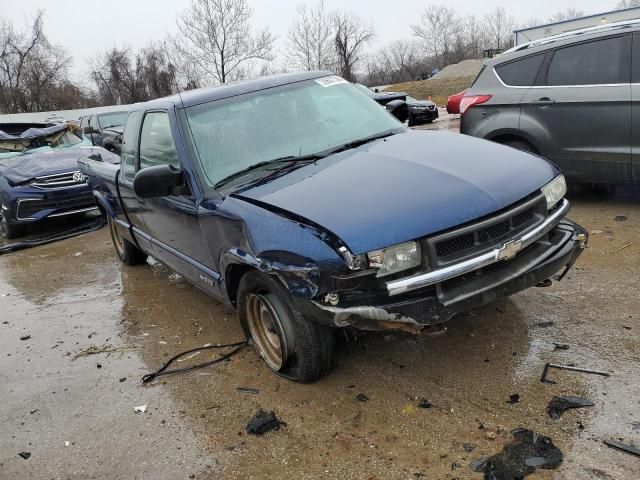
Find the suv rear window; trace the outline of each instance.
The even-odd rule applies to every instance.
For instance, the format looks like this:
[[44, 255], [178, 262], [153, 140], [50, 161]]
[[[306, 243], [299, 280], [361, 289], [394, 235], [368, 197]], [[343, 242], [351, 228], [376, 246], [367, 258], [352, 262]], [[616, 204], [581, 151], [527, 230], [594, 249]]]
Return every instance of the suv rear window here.
[[622, 36], [575, 45], [559, 49], [555, 53], [549, 67], [547, 77], [547, 85], [552, 86], [612, 84], [629, 83], [630, 55], [630, 36]]
[[544, 60], [544, 54], [539, 54], [496, 66], [495, 69], [500, 78], [506, 85], [513, 86], [530, 86], [534, 85], [536, 77]]

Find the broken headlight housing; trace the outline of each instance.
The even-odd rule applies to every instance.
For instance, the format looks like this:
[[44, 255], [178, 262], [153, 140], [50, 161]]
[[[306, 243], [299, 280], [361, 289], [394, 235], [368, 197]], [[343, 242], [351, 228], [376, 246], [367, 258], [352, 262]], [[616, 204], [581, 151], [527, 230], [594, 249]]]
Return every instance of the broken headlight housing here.
[[566, 195], [567, 189], [566, 182], [563, 174], [559, 175], [553, 180], [546, 185], [541, 189], [545, 197], [547, 205], [548, 210], [550, 210]]
[[422, 261], [421, 248], [419, 242], [411, 241], [367, 253], [369, 267], [378, 270], [376, 277], [385, 276], [420, 266]]

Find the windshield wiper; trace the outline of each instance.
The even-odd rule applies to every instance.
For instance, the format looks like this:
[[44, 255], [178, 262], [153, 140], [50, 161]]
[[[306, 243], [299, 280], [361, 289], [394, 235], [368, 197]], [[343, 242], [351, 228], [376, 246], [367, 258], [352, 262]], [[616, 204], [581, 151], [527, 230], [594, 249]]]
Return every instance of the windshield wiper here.
[[386, 138], [390, 136], [394, 135], [400, 132], [401, 130], [397, 128], [392, 129], [381, 132], [348, 142], [336, 147], [329, 150], [329, 153], [332, 154], [348, 150], [371, 142], [379, 139]]
[[293, 155], [285, 156], [257, 163], [230, 175], [217, 182], [214, 186], [216, 189], [233, 180], [243, 176], [252, 171], [264, 168], [266, 166], [282, 163], [286, 163], [286, 165], [273, 171], [269, 175], [273, 174], [287, 168], [300, 162], [305, 163], [317, 160], [326, 156], [322, 154], [310, 154], [308, 155], [295, 156]]

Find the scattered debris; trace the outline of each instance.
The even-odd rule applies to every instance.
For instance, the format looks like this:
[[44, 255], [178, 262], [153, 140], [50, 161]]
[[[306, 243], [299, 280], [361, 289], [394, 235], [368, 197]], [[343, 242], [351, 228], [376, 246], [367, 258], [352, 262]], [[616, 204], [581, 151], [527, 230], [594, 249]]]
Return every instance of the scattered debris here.
[[35, 410], [31, 410], [30, 413], [32, 415], [36, 413], [37, 411], [38, 413], [38, 409], [33, 409]]
[[421, 399], [417, 406], [422, 409], [428, 409], [433, 407], [434, 405], [430, 403], [430, 402], [423, 398], [424, 399]]
[[18, 455], [24, 459], [26, 460], [30, 458], [31, 454], [30, 452], [20, 452]]
[[556, 382], [547, 378], [549, 369], [553, 368], [574, 371], [593, 374], [609, 377], [611, 375], [607, 372], [596, 370], [576, 367], [574, 366], [554, 364], [552, 363], [546, 363], [541, 376], [541, 382], [546, 383], [552, 384], [556, 384]]
[[567, 344], [554, 343], [556, 342], [553, 343], [554, 347], [554, 351], [557, 350], [567, 350], [571, 347]]
[[625, 444], [617, 441], [611, 440], [604, 440], [604, 443], [608, 446], [612, 448], [617, 449], [636, 456], [640, 456], [640, 448], [636, 447], [632, 445]]
[[590, 230], [590, 235], [602, 234], [604, 232], [601, 230], [592, 230], [591, 232]]
[[239, 393], [255, 394], [259, 394], [259, 390], [255, 388], [238, 386], [240, 387], [236, 387], [236, 391]]
[[415, 408], [413, 405], [407, 404], [402, 409], [402, 414], [411, 414], [415, 413]]
[[505, 403], [511, 404], [515, 404], [519, 403], [520, 399], [520, 398], [519, 394], [515, 393], [517, 394], [511, 394], [509, 400]]
[[503, 451], [491, 457], [479, 459], [471, 463], [470, 467], [478, 472], [484, 472], [484, 480], [501, 479], [521, 479], [538, 469], [555, 469], [563, 462], [563, 454], [553, 443], [551, 439], [528, 429], [518, 429], [511, 432], [515, 440], [504, 447]]
[[623, 328], [627, 330], [631, 330], [632, 328], [631, 326], [627, 325], [623, 325]]
[[366, 394], [362, 393], [361, 393], [356, 396], [356, 400], [359, 402], [366, 402], [370, 399], [369, 398]]
[[619, 215], [615, 217], [614, 220], [620, 222], [626, 221], [628, 218], [627, 216], [623, 215]]
[[70, 441], [64, 441], [64, 443], [65, 447], [69, 447], [71, 443]]
[[134, 408], [134, 412], [139, 413], [145, 413], [145, 412], [147, 408], [147, 404], [135, 407]]
[[545, 328], [551, 327], [555, 324], [554, 323], [553, 321], [546, 321], [544, 322], [540, 322], [533, 325], [534, 327]]
[[589, 407], [595, 405], [590, 401], [579, 397], [567, 396], [559, 397], [555, 395], [548, 404], [547, 411], [550, 417], [555, 420], [559, 419], [561, 417], [565, 410], [575, 408]]
[[608, 252], [605, 253], [607, 254], [614, 254], [628, 247], [633, 245], [633, 242], [629, 242], [623, 245], [618, 248]]
[[494, 440], [497, 436], [497, 432], [493, 430], [486, 430], [485, 433], [485, 437], [490, 440]]
[[72, 357], [72, 360], [93, 355], [107, 353], [114, 353], [130, 351], [135, 350], [135, 347], [126, 345], [114, 347], [110, 344], [105, 344], [100, 346], [92, 345], [86, 349], [82, 350]]
[[477, 444], [469, 443], [463, 443], [463, 448], [465, 452], [470, 453], [474, 451], [477, 447]]
[[97, 364], [96, 365], [97, 369], [101, 369], [102, 367], [103, 366], [99, 363]]
[[25, 335], [20, 337], [20, 340], [25, 341], [30, 339], [31, 337], [31, 335]]
[[552, 286], [553, 283], [551, 279], [546, 279], [536, 284], [535, 286], [539, 288], [544, 288]]
[[278, 429], [282, 425], [286, 426], [286, 424], [278, 419], [273, 411], [266, 412], [261, 409], [249, 420], [245, 430], [247, 434], [261, 435], [269, 431]]
[[121, 383], [126, 381], [128, 379], [125, 377], [123, 377], [119, 379], [120, 384]]

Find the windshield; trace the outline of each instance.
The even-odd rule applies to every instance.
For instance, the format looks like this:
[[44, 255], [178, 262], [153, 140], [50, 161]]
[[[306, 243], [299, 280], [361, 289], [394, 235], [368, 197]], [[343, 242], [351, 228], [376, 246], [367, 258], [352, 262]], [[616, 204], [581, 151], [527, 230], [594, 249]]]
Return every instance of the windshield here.
[[70, 125], [69, 127], [54, 134], [46, 136], [46, 135], [27, 138], [21, 141], [16, 141], [12, 140], [6, 141], [0, 141], [0, 158], [9, 158], [32, 153], [48, 151], [80, 146], [91, 146], [91, 142], [84, 138], [76, 126]]
[[212, 186], [227, 177], [262, 162], [285, 157], [297, 157], [310, 155], [366, 137], [402, 127], [400, 123], [376, 103], [347, 82], [337, 77], [325, 77], [246, 94], [223, 100], [205, 103], [187, 108], [186, 113], [194, 142], [207, 183]]
[[116, 126], [121, 126], [125, 124], [128, 116], [128, 112], [117, 112], [102, 114], [98, 115], [99, 119], [100, 127], [104, 129]]

